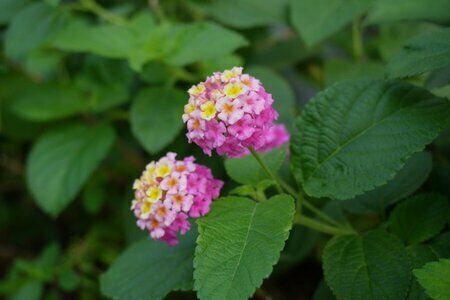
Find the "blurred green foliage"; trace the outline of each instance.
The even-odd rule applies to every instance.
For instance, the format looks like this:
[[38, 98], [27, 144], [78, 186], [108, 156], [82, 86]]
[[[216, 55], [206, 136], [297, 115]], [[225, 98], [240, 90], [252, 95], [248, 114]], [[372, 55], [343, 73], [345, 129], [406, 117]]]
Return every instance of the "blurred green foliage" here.
[[[148, 1], [90, 0], [0, 0], [0, 277], [0, 297], [15, 299], [101, 299], [99, 278], [126, 247], [146, 235], [136, 228], [130, 206], [132, 181], [147, 163], [169, 150], [177, 152], [179, 156], [195, 155], [198, 161], [211, 167], [215, 176], [226, 180], [224, 195], [239, 183], [253, 183], [256, 167], [247, 161], [224, 160], [218, 156], [206, 157], [196, 146], [187, 143], [181, 119], [183, 103], [188, 100], [186, 90], [212, 72], [238, 65], [262, 81], [268, 91], [273, 94], [281, 122], [290, 128], [305, 103], [320, 90], [336, 82], [349, 79], [411, 76], [407, 80], [442, 96], [450, 97], [449, 78], [449, 30], [440, 28], [450, 24], [450, 2], [446, 0], [429, 1], [351, 0], [152, 0]], [[351, 220], [357, 228], [366, 229], [382, 222], [388, 207], [418, 189], [425, 180], [423, 188], [450, 196], [450, 131], [446, 130], [429, 150], [433, 160], [426, 158], [411, 163], [411, 169], [431, 174], [428, 180], [416, 173], [409, 182], [399, 173], [395, 180], [401, 181], [407, 191], [395, 193], [387, 186], [377, 189], [355, 205], [350, 201], [344, 202], [343, 209], [353, 213]], [[270, 295], [275, 299], [310, 298], [320, 280], [320, 265], [316, 261], [323, 249], [324, 236], [303, 228], [295, 228], [288, 241], [275, 273], [256, 295]], [[141, 243], [126, 251], [149, 251], [155, 254], [155, 263], [164, 258], [164, 246]], [[333, 299], [326, 284], [322, 281], [313, 299]], [[385, 200], [379, 199], [381, 212], [365, 202], [376, 197], [375, 192], [385, 192]], [[286, 167], [272, 154], [267, 155], [289, 182]], [[175, 299], [195, 299], [193, 292], [176, 292], [167, 297]], [[285, 278], [302, 278], [310, 285], [303, 291], [296, 290], [297, 282]], [[154, 297], [161, 297], [170, 292], [172, 286], [159, 286]], [[108, 284], [102, 288], [105, 295], [111, 296], [115, 287]], [[428, 48], [418, 54], [407, 51], [424, 45]], [[238, 171], [244, 166], [253, 174], [246, 175]], [[306, 261], [313, 261], [304, 268], [295, 268]], [[328, 199], [316, 199], [326, 207]], [[428, 277], [419, 273], [419, 280], [426, 281]], [[120, 272], [120, 262], [112, 272]]]

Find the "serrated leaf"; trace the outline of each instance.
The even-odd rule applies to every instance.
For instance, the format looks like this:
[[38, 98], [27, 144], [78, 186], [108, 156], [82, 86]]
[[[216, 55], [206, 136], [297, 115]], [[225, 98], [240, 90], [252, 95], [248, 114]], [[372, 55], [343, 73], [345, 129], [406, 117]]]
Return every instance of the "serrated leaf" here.
[[307, 105], [297, 121], [291, 141], [292, 166], [295, 177], [308, 195], [319, 197], [328, 197], [342, 200], [350, 198], [381, 185], [393, 178], [396, 172], [402, 168], [406, 159], [414, 153], [422, 150], [426, 144], [430, 143], [447, 124], [450, 118], [450, 103], [447, 99], [435, 97], [425, 90], [414, 86], [398, 82], [367, 81], [363, 80], [337, 83], [314, 97]]
[[340, 201], [341, 207], [350, 212], [359, 214], [374, 213], [383, 213], [387, 207], [412, 194], [423, 184], [430, 174], [432, 167], [432, 157], [430, 153], [426, 152], [421, 152], [414, 155], [406, 161], [405, 165], [395, 176], [395, 177], [386, 184], [356, 197], [352, 199]]
[[331, 288], [338, 299], [343, 299], [362, 300], [371, 299], [396, 300], [405, 298], [409, 287], [410, 273], [410, 265], [406, 251], [401, 242], [393, 235], [380, 231], [372, 231], [362, 236], [354, 235], [347, 235], [337, 236], [330, 240], [325, 249], [323, 259], [323, 264], [326, 281]]
[[186, 93], [178, 89], [166, 88], [147, 88], [140, 91], [132, 105], [130, 115], [131, 128], [134, 135], [145, 149], [151, 153], [156, 153], [172, 142], [183, 126], [181, 116], [183, 112], [183, 108], [187, 97]]
[[200, 7], [217, 20], [224, 24], [239, 28], [247, 28], [282, 22], [284, 19], [284, 14], [288, 0], [279, 0], [275, 1], [271, 0], [218, 0], [214, 1], [210, 1], [207, 5], [203, 5]]
[[450, 64], [450, 28], [446, 28], [444, 29], [436, 30], [430, 33], [417, 37], [406, 45], [388, 62], [387, 69], [388, 76], [391, 78], [397, 78], [411, 76], [425, 72], [449, 66]]
[[291, 196], [285, 195], [278, 195], [268, 200], [258, 203], [245, 198], [235, 197], [222, 198], [213, 203], [210, 213], [205, 217], [198, 220], [199, 234], [194, 262], [194, 285], [200, 299], [214, 300], [219, 299], [248, 299], [261, 284], [263, 279], [271, 273], [273, 265], [277, 262], [278, 258], [291, 229], [294, 211], [294, 202]]
[[50, 6], [40, 2], [37, 2], [27, 6], [16, 15], [11, 22], [5, 35], [5, 51], [7, 55], [13, 58], [20, 58], [25, 54], [46, 42], [63, 26], [66, 21], [67, 15], [63, 10], [53, 8]]
[[342, 29], [356, 18], [364, 14], [370, 7], [371, 1], [349, 0], [291, 0], [291, 18], [294, 28], [298, 31], [305, 42], [310, 47], [316, 45], [335, 33]]
[[413, 270], [413, 272], [420, 284], [426, 291], [429, 296], [436, 300], [446, 300], [450, 299], [450, 259], [442, 259], [437, 262], [431, 262], [427, 264], [422, 268]]
[[27, 184], [38, 205], [47, 213], [55, 217], [73, 200], [88, 179], [107, 154], [113, 143], [115, 135], [114, 130], [110, 126], [104, 125], [93, 127], [87, 127], [83, 125], [72, 125], [72, 126], [55, 130], [47, 133], [38, 139], [34, 145], [29, 155], [27, 165]]
[[433, 237], [441, 231], [445, 225], [448, 211], [450, 206], [446, 197], [435, 194], [420, 194], [407, 199], [402, 203], [394, 208], [389, 219], [389, 226], [392, 232], [399, 236], [406, 244], [417, 244]]
[[[234, 158], [225, 160], [225, 168], [229, 176], [234, 180], [239, 183], [244, 184], [251, 184], [255, 185], [264, 179], [270, 179], [252, 155], [248, 155], [241, 158]], [[274, 173], [280, 168], [283, 162], [286, 158], [287, 152], [287, 147], [281, 147], [273, 150], [269, 152], [259, 154], [262, 160], [270, 170]]]
[[[414, 245], [407, 248], [407, 250], [411, 260], [411, 265], [412, 269], [420, 268], [427, 263], [433, 261], [440, 259], [436, 252], [431, 245], [420, 245]], [[410, 289], [408, 293], [407, 300], [425, 300], [430, 299], [426, 295], [424, 290], [417, 281], [415, 277], [413, 277], [411, 283]]]
[[450, 19], [449, 6], [450, 2], [447, 0], [434, 0], [432, 6], [428, 0], [412, 0], [402, 1], [380, 0], [375, 0], [372, 8], [367, 18], [367, 23], [372, 24], [376, 24], [388, 22], [403, 21], [415, 20], [432, 21], [443, 23], [447, 23]]
[[173, 247], [169, 246], [164, 242], [152, 240], [147, 237], [135, 243], [128, 248], [119, 256], [106, 273], [101, 276], [100, 281], [101, 290], [104, 295], [117, 299], [163, 299], [170, 291], [182, 289], [183, 290], [191, 289], [193, 282], [193, 262], [197, 232], [195, 225], [187, 234], [179, 238], [179, 244]]
[[66, 85], [49, 83], [49, 84], [38, 85], [28, 88], [16, 98], [12, 105], [12, 111], [19, 116], [25, 119], [33, 121], [49, 121], [71, 116], [84, 111], [87, 111], [89, 107], [89, 103], [84, 99], [77, 89], [70, 85]]

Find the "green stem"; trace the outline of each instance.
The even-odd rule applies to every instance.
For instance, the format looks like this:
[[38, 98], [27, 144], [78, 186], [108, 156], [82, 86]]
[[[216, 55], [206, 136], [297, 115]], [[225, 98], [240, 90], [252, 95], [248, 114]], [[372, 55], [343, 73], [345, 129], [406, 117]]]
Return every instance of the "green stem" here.
[[336, 227], [327, 225], [322, 223], [303, 215], [296, 214], [294, 219], [294, 223], [297, 224], [307, 227], [320, 232], [332, 235], [354, 234], [354, 232], [350, 230]]
[[276, 188], [279, 193], [281, 193], [283, 192], [281, 188], [279, 180], [276, 177], [265, 164], [262, 160], [257, 152], [251, 147], [248, 148], [248, 149], [259, 164], [268, 176], [276, 182]]
[[360, 20], [357, 19], [353, 21], [352, 28], [353, 53], [354, 57], [357, 62], [361, 62], [363, 57], [364, 52], [363, 48], [362, 35], [361, 28], [361, 24]]
[[125, 20], [121, 17], [112, 13], [103, 7], [93, 0], [82, 0], [80, 1], [81, 7], [85, 10], [90, 11], [95, 14], [99, 16], [101, 18], [111, 23], [116, 24], [124, 24]]

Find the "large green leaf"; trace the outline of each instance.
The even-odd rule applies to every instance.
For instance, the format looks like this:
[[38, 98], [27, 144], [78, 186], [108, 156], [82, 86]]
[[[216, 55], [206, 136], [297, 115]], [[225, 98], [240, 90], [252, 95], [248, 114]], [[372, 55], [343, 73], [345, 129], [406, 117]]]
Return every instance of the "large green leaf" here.
[[442, 230], [446, 223], [447, 214], [450, 208], [449, 202], [446, 197], [435, 194], [420, 194], [406, 200], [395, 208], [392, 213], [389, 220], [389, 224], [391, 231], [401, 238], [405, 243], [412, 244], [417, 244], [433, 237]]
[[373, 8], [371, 9], [367, 19], [368, 23], [380, 23], [397, 21], [420, 20], [433, 21], [443, 23], [448, 23], [450, 20], [450, 15], [449, 8], [450, 2], [447, 0], [433, 0], [432, 5], [426, 0], [404, 0], [400, 1], [384, 0], [374, 0]]
[[436, 300], [446, 300], [450, 299], [450, 259], [442, 259], [437, 262], [431, 262], [427, 264], [421, 269], [415, 269], [413, 272], [420, 284], [424, 287], [426, 291], [429, 296]]
[[53, 8], [41, 2], [38, 2], [31, 5], [27, 6], [15, 16], [9, 26], [5, 36], [5, 51], [7, 55], [13, 58], [19, 58], [30, 51], [43, 44], [57, 32], [65, 22], [67, 15], [61, 10]]
[[450, 28], [446, 28], [444, 29], [436, 30], [430, 33], [420, 36], [413, 40], [401, 49], [389, 62], [387, 66], [387, 72], [390, 78], [394, 78], [410, 76], [445, 67], [450, 66]]
[[27, 184], [37, 203], [44, 211], [53, 216], [58, 215], [75, 197], [87, 180], [107, 154], [113, 143], [115, 134], [113, 128], [104, 124], [97, 127], [88, 127], [81, 125], [74, 125], [47, 133], [37, 140], [31, 151], [28, 158], [27, 169]]
[[371, 299], [396, 300], [405, 298], [408, 291], [411, 272], [410, 271], [410, 265], [406, 251], [401, 242], [394, 236], [382, 231], [372, 231], [362, 236], [356, 235], [348, 235], [338, 236], [329, 241], [325, 249], [323, 259], [323, 264], [326, 281], [331, 288], [338, 299], [343, 299], [362, 300]]
[[387, 207], [408, 196], [415, 192], [425, 181], [428, 177], [432, 168], [432, 157], [430, 153], [426, 152], [421, 152], [414, 155], [406, 162], [404, 167], [395, 175], [395, 177], [386, 184], [356, 197], [352, 199], [341, 201], [341, 206], [346, 210], [355, 213], [363, 214], [368, 213], [380, 213], [382, 214]]
[[309, 102], [296, 122], [296, 127], [291, 139], [292, 163], [294, 174], [308, 195], [319, 197], [327, 197], [339, 199], [348, 199], [381, 185], [392, 179], [397, 171], [401, 169], [407, 159], [414, 153], [422, 150], [426, 144], [430, 143], [447, 124], [450, 119], [450, 103], [447, 99], [435, 97], [425, 90], [405, 83], [360, 80], [337, 83], [316, 96]]
[[179, 238], [179, 244], [173, 247], [169, 246], [164, 242], [152, 240], [147, 237], [135, 243], [128, 248], [119, 256], [106, 273], [102, 275], [100, 280], [101, 290], [104, 295], [117, 299], [162, 299], [171, 291], [192, 289], [193, 281], [193, 262], [197, 232], [195, 225], [186, 235]]
[[8, 22], [19, 12], [32, 1], [30, 0], [0, 0], [0, 24], [3, 24]]
[[370, 8], [370, 1], [350, 0], [291, 0], [291, 19], [294, 26], [308, 46], [313, 46], [317, 44], [343, 28], [355, 19], [365, 13]]
[[208, 4], [200, 7], [206, 11], [206, 12], [222, 23], [235, 27], [242, 28], [246, 28], [260, 26], [272, 23], [283, 22], [285, 11], [287, 4], [287, 0], [279, 0], [275, 1], [271, 0], [215, 0]]
[[146, 150], [151, 153], [155, 153], [161, 150], [173, 140], [183, 126], [181, 116], [183, 112], [183, 108], [187, 98], [187, 94], [180, 90], [168, 88], [147, 88], [140, 91], [133, 103], [131, 109], [131, 124], [132, 132]]
[[[264, 179], [268, 179], [268, 176], [255, 159], [252, 155], [248, 155], [241, 158], [234, 158], [225, 160], [225, 168], [229, 176], [234, 180], [239, 183], [244, 184], [256, 184]], [[287, 147], [280, 147], [268, 152], [260, 154], [260, 157], [266, 165], [271, 172], [275, 173], [280, 168], [283, 162], [286, 158], [287, 152]]]
[[88, 110], [89, 104], [82, 96], [77, 89], [70, 85], [66, 85], [50, 83], [49, 84], [37, 85], [27, 89], [22, 93], [18, 97], [12, 105], [12, 111], [21, 117], [28, 120], [35, 121], [48, 121], [66, 117]]
[[199, 235], [194, 262], [194, 273], [195, 285], [199, 298], [208, 300], [225, 299], [235, 300], [242, 299], [248, 299], [261, 284], [263, 279], [271, 273], [273, 265], [277, 262], [281, 251], [288, 236], [292, 223], [294, 211], [294, 200], [288, 195], [278, 195], [268, 200], [258, 203], [245, 198], [236, 197], [222, 198], [213, 203], [210, 214], [203, 218], [198, 220], [199, 228]]

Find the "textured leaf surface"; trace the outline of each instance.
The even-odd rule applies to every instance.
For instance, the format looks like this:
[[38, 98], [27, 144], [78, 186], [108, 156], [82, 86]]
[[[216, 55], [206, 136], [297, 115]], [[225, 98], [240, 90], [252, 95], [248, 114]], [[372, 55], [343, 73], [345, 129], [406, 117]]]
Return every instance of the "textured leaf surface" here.
[[367, 19], [368, 23], [380, 23], [397, 21], [422, 20], [440, 22], [444, 23], [450, 21], [450, 14], [449, 10], [450, 0], [433, 0], [432, 5], [426, 0], [411, 0], [403, 1], [381, 0], [375, 0], [373, 7], [370, 11]]
[[434, 236], [440, 232], [445, 225], [448, 211], [449, 211], [449, 203], [446, 197], [435, 194], [421, 194], [412, 197], [406, 200], [402, 203], [394, 208], [389, 220], [389, 224], [391, 231], [401, 238], [405, 243], [414, 244], [422, 242]]
[[104, 125], [96, 127], [88, 127], [81, 125], [73, 125], [73, 126], [60, 129], [50, 132], [39, 138], [33, 147], [28, 158], [27, 169], [27, 184], [37, 203], [44, 211], [53, 216], [58, 215], [75, 197], [87, 180], [107, 154], [113, 143], [115, 134], [111, 127]]
[[112, 265], [107, 272], [102, 275], [100, 280], [101, 290], [104, 295], [117, 299], [163, 299], [171, 290], [187, 289], [191, 289], [193, 282], [193, 262], [197, 232], [196, 228], [192, 228], [185, 236], [181, 236], [178, 245], [174, 247], [170, 247], [164, 242], [151, 240], [147, 237], [133, 244], [120, 255]]
[[73, 86], [50, 84], [44, 84], [35, 86], [26, 90], [13, 102], [12, 109], [14, 113], [25, 119], [33, 121], [48, 121], [67, 117], [89, 109], [89, 104]]
[[327, 197], [339, 199], [348, 199], [385, 183], [390, 180], [412, 154], [423, 149], [425, 145], [431, 142], [448, 123], [450, 116], [450, 103], [447, 99], [435, 97], [425, 90], [407, 84], [396, 82], [362, 81], [348, 81], [335, 84], [313, 98], [306, 106], [303, 112], [296, 122], [296, 127], [291, 139], [292, 163], [294, 174], [308, 195], [319, 197]]
[[[225, 168], [229, 176], [234, 180], [239, 183], [244, 184], [256, 184], [264, 179], [268, 179], [268, 176], [261, 167], [256, 160], [252, 155], [248, 155], [241, 158], [225, 159]], [[274, 173], [280, 168], [283, 162], [286, 158], [287, 152], [287, 148], [282, 146], [281, 148], [277, 148], [269, 152], [259, 154], [261, 158], [268, 168]]]
[[148, 88], [140, 91], [133, 103], [131, 109], [131, 124], [132, 132], [146, 150], [151, 153], [155, 153], [161, 150], [171, 142], [179, 132], [183, 125], [181, 117], [184, 105], [187, 100], [187, 94], [181, 90], [165, 88]]
[[19, 12], [30, 3], [31, 0], [0, 0], [0, 24], [3, 24], [8, 22]]
[[346, 210], [350, 212], [362, 214], [369, 213], [382, 213], [387, 207], [412, 194], [423, 184], [430, 174], [432, 167], [432, 157], [430, 153], [426, 152], [420, 152], [408, 159], [405, 165], [395, 176], [395, 177], [386, 184], [356, 197], [352, 199], [341, 201], [341, 206]]
[[278, 195], [268, 200], [258, 203], [245, 198], [235, 197], [222, 198], [213, 203], [210, 214], [198, 220], [199, 228], [199, 235], [194, 262], [194, 273], [195, 285], [199, 298], [208, 300], [225, 299], [235, 300], [242, 299], [248, 299], [261, 284], [263, 279], [271, 273], [273, 265], [277, 262], [292, 225], [294, 210], [294, 200], [288, 195]]
[[352, 20], [366, 12], [370, 6], [370, 1], [350, 0], [291, 0], [291, 19], [294, 26], [308, 46], [313, 46], [322, 41], [352, 22]]
[[446, 300], [450, 299], [450, 259], [442, 259], [437, 262], [431, 262], [427, 264], [421, 269], [415, 269], [413, 272], [420, 284], [424, 287], [426, 291], [429, 296], [436, 300]]
[[352, 235], [348, 235], [338, 236], [329, 241], [325, 249], [323, 258], [325, 277], [326, 281], [331, 288], [338, 299], [366, 300], [371, 299], [396, 300], [405, 298], [408, 290], [410, 277], [410, 265], [406, 251], [401, 242], [394, 236], [381, 231], [372, 231], [362, 236]]
[[418, 37], [410, 42], [399, 51], [389, 62], [387, 66], [387, 72], [390, 78], [395, 78], [411, 76], [436, 69], [450, 66], [450, 28], [443, 29], [437, 30]]

